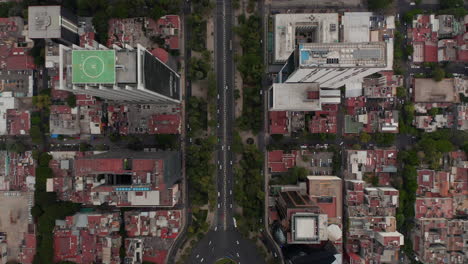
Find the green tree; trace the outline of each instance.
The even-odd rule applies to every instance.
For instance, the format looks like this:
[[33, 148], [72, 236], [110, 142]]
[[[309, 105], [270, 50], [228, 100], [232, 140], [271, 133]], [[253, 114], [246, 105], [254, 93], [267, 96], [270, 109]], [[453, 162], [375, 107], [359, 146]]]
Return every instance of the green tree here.
[[289, 177], [295, 179], [295, 182], [302, 181], [306, 180], [306, 179], [308, 175], [308, 171], [303, 167], [296, 166], [294, 167], [288, 171]]
[[388, 8], [393, 1], [391, 0], [367, 0], [368, 8], [373, 11], [383, 10]]
[[442, 0], [440, 1], [439, 1], [441, 10], [442, 9], [447, 9], [457, 7], [463, 7], [464, 3], [463, 2], [465, 1], [461, 0]]
[[68, 96], [66, 101], [68, 106], [72, 108], [76, 107], [76, 96], [72, 93]]
[[85, 142], [81, 142], [79, 146], [79, 151], [84, 152], [89, 150], [90, 149], [90, 145], [89, 144]]
[[398, 98], [406, 98], [407, 94], [407, 91], [405, 87], [400, 86], [398, 87], [397, 88], [396, 94]]
[[42, 167], [48, 167], [49, 165], [49, 163], [52, 158], [52, 156], [46, 152], [44, 152], [40, 154], [39, 159], [39, 165]]
[[32, 100], [34, 105], [40, 110], [44, 109], [48, 109], [49, 108], [51, 104], [51, 100], [49, 95], [46, 95], [40, 94], [36, 96], [33, 96], [33, 100]]
[[354, 144], [354, 146], [353, 144], [351, 148], [354, 150], [360, 150], [361, 149], [361, 145], [359, 144]]
[[368, 143], [371, 139], [372, 138], [369, 134], [365, 132], [361, 132], [360, 137], [360, 142], [363, 143]]
[[428, 114], [432, 116], [433, 117], [434, 117], [439, 113], [439, 109], [437, 108], [431, 108], [428, 112]]
[[440, 67], [435, 67], [435, 70], [434, 68], [432, 76], [435, 81], [438, 82], [442, 81], [445, 77], [445, 71]]
[[7, 145], [7, 150], [13, 152], [17, 153], [21, 153], [25, 152], [26, 148], [24, 144], [23, 143], [19, 141], [16, 141], [12, 143]]
[[385, 147], [386, 146], [392, 146], [395, 140], [395, 134], [389, 133], [380, 133], [380, 132], [374, 134], [374, 140], [376, 141], [377, 145]]

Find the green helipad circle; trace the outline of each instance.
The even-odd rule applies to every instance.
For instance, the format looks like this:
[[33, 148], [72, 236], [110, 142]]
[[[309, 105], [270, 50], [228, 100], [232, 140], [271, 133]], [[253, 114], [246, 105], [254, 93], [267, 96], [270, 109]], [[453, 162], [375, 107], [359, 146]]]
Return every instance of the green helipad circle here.
[[104, 72], [105, 66], [104, 62], [100, 57], [96, 56], [89, 56], [84, 60], [82, 64], [83, 69], [83, 74], [84, 74], [89, 78], [97, 78], [101, 76]]

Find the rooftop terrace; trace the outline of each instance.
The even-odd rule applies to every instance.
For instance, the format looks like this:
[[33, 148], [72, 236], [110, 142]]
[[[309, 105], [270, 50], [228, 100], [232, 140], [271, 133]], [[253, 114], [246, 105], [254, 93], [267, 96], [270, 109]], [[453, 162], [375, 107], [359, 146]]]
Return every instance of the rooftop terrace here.
[[382, 42], [373, 42], [371, 43], [307, 43], [299, 45], [299, 63], [301, 67], [382, 67], [386, 67], [386, 43]]

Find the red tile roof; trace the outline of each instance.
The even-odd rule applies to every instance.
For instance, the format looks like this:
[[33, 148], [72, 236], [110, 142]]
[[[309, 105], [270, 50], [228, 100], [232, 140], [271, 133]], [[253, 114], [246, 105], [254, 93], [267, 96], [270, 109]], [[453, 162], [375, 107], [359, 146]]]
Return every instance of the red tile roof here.
[[30, 126], [30, 116], [29, 111], [21, 111], [14, 109], [8, 109], [7, 111], [8, 133], [10, 135], [27, 135], [29, 134]]
[[308, 127], [310, 133], [337, 133], [337, 109], [336, 105], [322, 105], [323, 111], [318, 111], [314, 112], [312, 117], [309, 121]]
[[180, 29], [180, 19], [178, 15], [166, 15], [158, 20], [157, 23], [159, 25], [171, 25], [171, 27], [175, 28]]
[[85, 46], [85, 44], [92, 46], [95, 39], [95, 33], [93, 32], [87, 32], [81, 35], [80, 36], [80, 46], [83, 47]]
[[148, 120], [148, 132], [151, 134], [179, 134], [181, 129], [181, 118], [180, 114], [157, 114], [150, 117], [152, 118]]
[[93, 96], [85, 94], [76, 94], [76, 103], [77, 105], [82, 106], [94, 105], [96, 104], [96, 100]]
[[21, 251], [19, 257], [21, 261], [21, 263], [25, 264], [29, 264], [33, 263], [33, 260], [36, 253], [36, 235], [33, 233], [29, 233], [24, 236], [25, 244], [21, 247]]
[[424, 48], [424, 61], [427, 62], [438, 62], [438, 57], [437, 48], [438, 50], [436, 43], [425, 43]]
[[453, 218], [453, 202], [452, 198], [434, 198], [424, 197], [426, 198], [417, 197], [415, 205], [415, 218], [420, 218], [424, 217], [429, 218]]
[[168, 251], [166, 250], [155, 250], [151, 255], [147, 254], [143, 254], [143, 261], [147, 261], [152, 262], [158, 264], [164, 264], [166, 263], [165, 260], [168, 253]]
[[276, 150], [268, 152], [268, 168], [269, 166], [271, 172], [273, 173], [278, 172], [287, 172], [289, 168], [295, 167], [297, 154], [295, 150], [291, 154], [285, 153], [284, 154], [282, 150]]
[[50, 111], [51, 113], [62, 114], [71, 114], [71, 108], [69, 106], [65, 105], [51, 105], [50, 107]]
[[[179, 16], [175, 15], [168, 15], [161, 17], [156, 23], [156, 28], [157, 32], [165, 37], [165, 41], [166, 45], [168, 45], [170, 49], [179, 49], [179, 40], [180, 24], [180, 20]], [[174, 31], [174, 35], [171, 35], [167, 33], [169, 32], [165, 32], [165, 29], [173, 29]]]
[[172, 36], [166, 39], [166, 43], [169, 47], [171, 49], [179, 49], [179, 37], [177, 36]]
[[288, 132], [288, 119], [287, 112], [285, 111], [271, 111], [269, 112], [270, 126], [270, 134], [287, 134]]
[[459, 61], [468, 62], [468, 49], [459, 49], [458, 51], [457, 58]]
[[7, 66], [6, 64], [6, 69], [9, 70], [19, 70], [34, 69], [36, 68], [33, 57], [28, 55], [26, 50], [22, 50], [24, 51], [20, 51], [24, 54], [14, 55], [10, 55], [6, 60]]
[[156, 48], [151, 51], [151, 52], [153, 55], [154, 56], [160, 60], [166, 64], [169, 58], [169, 53], [165, 50], [161, 48]]

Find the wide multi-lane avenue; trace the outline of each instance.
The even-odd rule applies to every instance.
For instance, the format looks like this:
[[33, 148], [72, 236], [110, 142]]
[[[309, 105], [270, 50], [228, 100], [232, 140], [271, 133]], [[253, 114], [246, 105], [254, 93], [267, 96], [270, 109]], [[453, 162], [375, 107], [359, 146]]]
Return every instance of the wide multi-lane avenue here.
[[265, 262], [256, 250], [256, 246], [250, 241], [243, 238], [237, 230], [234, 218], [234, 195], [233, 191], [234, 181], [233, 174], [234, 156], [231, 150], [232, 138], [232, 133], [234, 122], [234, 101], [233, 97], [234, 83], [234, 70], [232, 48], [233, 30], [232, 32], [233, 16], [233, 12], [230, 0], [217, 0], [216, 4], [215, 31], [215, 67], [217, 82], [217, 134], [218, 140], [216, 160], [217, 172], [216, 179], [217, 197], [214, 223], [207, 234], [195, 247], [190, 258], [189, 263], [214, 263], [217, 259], [224, 258], [229, 258], [239, 263], [256, 263], [260, 264]]

